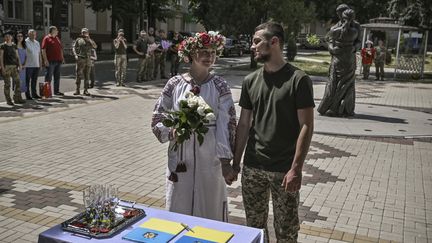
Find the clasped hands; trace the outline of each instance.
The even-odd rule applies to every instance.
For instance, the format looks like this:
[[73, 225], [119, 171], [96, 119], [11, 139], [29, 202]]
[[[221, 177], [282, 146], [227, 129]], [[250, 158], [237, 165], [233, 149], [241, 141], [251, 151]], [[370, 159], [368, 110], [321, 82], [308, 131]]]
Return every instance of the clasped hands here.
[[238, 179], [238, 174], [240, 171], [240, 165], [234, 163], [232, 166], [230, 162], [232, 160], [228, 159], [220, 159], [222, 171], [222, 174], [224, 178], [227, 185], [231, 185], [232, 183]]

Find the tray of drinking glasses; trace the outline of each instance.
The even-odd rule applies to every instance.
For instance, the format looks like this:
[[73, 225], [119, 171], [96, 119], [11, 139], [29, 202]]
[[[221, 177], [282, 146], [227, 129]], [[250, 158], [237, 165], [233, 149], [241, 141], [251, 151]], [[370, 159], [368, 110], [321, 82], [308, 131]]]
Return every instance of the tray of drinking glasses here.
[[85, 212], [83, 212], [66, 221], [61, 224], [62, 229], [66, 231], [86, 236], [92, 238], [109, 238], [146, 216], [145, 211], [141, 209], [123, 205], [115, 204], [107, 205], [104, 208], [96, 208], [88, 207]]

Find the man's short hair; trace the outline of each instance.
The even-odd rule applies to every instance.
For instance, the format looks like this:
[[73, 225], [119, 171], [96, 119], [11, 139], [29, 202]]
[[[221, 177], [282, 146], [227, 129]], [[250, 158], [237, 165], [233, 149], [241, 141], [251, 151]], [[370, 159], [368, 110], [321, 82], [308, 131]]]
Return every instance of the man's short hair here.
[[55, 30], [57, 30], [57, 27], [55, 26], [50, 26], [49, 29], [49, 33], [51, 33]]
[[6, 30], [3, 34], [4, 38], [6, 35], [14, 36], [14, 32], [11, 30]]
[[258, 25], [255, 29], [255, 31], [264, 30], [265, 30], [263, 36], [268, 40], [275, 36], [279, 39], [279, 41], [281, 49], [283, 49], [284, 43], [284, 30], [281, 24], [278, 23], [273, 21], [268, 21], [268, 22]]
[[140, 34], [145, 33], [143, 34], [147, 34], [148, 33], [144, 30], [142, 30], [141, 29]]
[[166, 32], [162, 29], [159, 29], [158, 32], [160, 33], [164, 33]]
[[29, 29], [28, 31], [28, 35], [29, 34], [33, 32], [37, 32], [33, 29]]

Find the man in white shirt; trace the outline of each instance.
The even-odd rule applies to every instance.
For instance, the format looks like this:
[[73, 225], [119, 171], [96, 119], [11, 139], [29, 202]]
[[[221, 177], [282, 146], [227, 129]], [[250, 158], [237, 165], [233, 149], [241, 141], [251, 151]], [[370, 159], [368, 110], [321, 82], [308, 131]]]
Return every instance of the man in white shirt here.
[[[42, 61], [40, 43], [36, 39], [37, 32], [33, 29], [28, 29], [28, 38], [26, 38], [27, 53], [26, 70], [26, 83], [27, 89], [25, 94], [27, 99], [30, 100], [33, 98], [37, 99], [40, 98], [37, 94], [36, 89], [37, 84], [37, 80]], [[31, 80], [31, 94], [30, 91], [30, 84], [29, 86]]]

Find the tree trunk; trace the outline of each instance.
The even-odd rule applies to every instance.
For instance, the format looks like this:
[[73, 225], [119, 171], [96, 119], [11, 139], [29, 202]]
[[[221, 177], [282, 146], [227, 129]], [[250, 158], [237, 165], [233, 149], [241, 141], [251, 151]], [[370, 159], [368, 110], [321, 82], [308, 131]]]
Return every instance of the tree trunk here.
[[52, 14], [53, 12], [52, 21], [52, 25], [57, 27], [58, 31], [58, 35], [60, 39], [61, 37], [61, 17], [62, 1], [58, 1], [52, 1]]
[[146, 3], [146, 9], [148, 21], [148, 24], [147, 29], [151, 27], [155, 29], [155, 24], [156, 20], [153, 11], [153, 0], [147, 0]]

